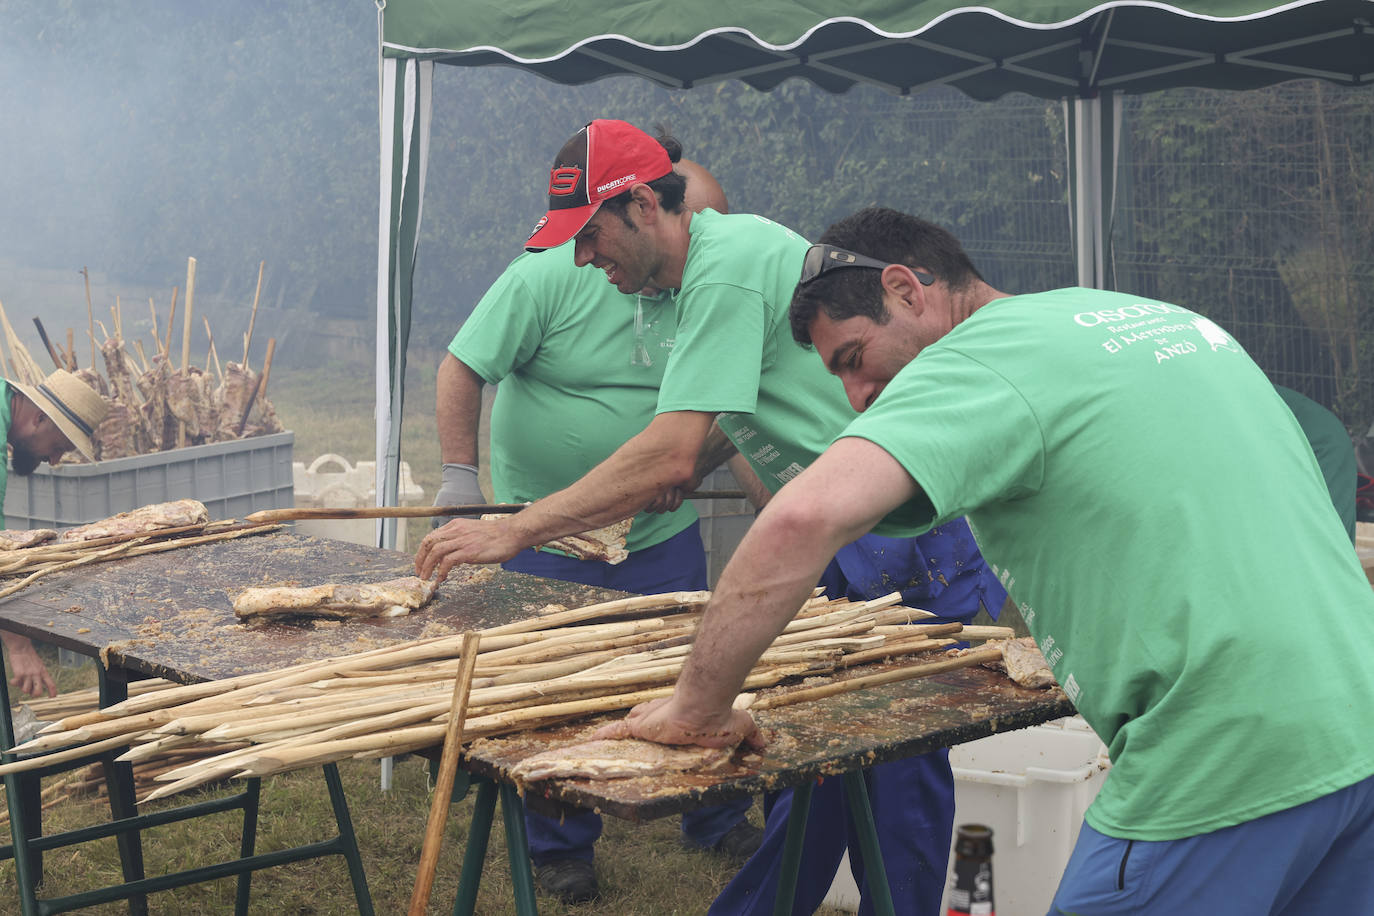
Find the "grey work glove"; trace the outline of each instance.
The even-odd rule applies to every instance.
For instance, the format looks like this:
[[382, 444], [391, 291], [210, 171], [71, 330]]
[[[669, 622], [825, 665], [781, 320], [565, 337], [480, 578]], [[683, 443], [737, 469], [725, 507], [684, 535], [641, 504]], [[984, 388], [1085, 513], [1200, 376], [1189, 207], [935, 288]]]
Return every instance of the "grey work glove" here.
[[[486, 501], [481, 491], [478, 480], [478, 469], [471, 465], [445, 462], [442, 466], [442, 482], [434, 502], [435, 506], [467, 505], [482, 504]], [[432, 521], [432, 528], [438, 528], [452, 519], [448, 516], [437, 516]]]

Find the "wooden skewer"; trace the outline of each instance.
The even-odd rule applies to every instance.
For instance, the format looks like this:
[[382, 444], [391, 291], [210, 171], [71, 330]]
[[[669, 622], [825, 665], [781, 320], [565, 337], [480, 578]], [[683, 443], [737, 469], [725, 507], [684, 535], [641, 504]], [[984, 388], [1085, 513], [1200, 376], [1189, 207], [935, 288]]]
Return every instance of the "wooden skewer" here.
[[67, 338], [66, 355], [68, 362], [68, 367], [69, 371], [75, 372], [77, 368], [77, 363], [74, 344], [74, 330], [68, 327], [66, 336]]
[[214, 340], [210, 325], [206, 316], [202, 316], [209, 343], [206, 371], [208, 372], [212, 360], [217, 377], [222, 383], [223, 377], [223, 372], [217, 354]]
[[265, 389], [270, 371], [272, 359], [275, 347], [275, 338], [269, 338], [262, 371], [258, 378], [253, 395], [248, 401], [236, 429], [237, 435], [242, 437], [253, 407]]
[[818, 686], [760, 698], [753, 705], [753, 709], [767, 709], [816, 700], [835, 695], [976, 665], [1001, 658], [1001, 650], [996, 648], [986, 648], [972, 651], [965, 655], [936, 662], [904, 666], [875, 674], [862, 676]]
[[426, 830], [416, 882], [410, 902], [409, 916], [424, 916], [430, 896], [449, 810], [452, 790], [456, 775], [470, 688], [480, 637], [476, 632], [467, 632], [464, 637], [459, 674], [455, 681], [452, 702], [444, 740], [438, 775]]
[[40, 318], [36, 316], [33, 319], [41, 340], [48, 352], [55, 365], [59, 369], [65, 368], [48, 336]]
[[260, 261], [260, 265], [248, 330], [244, 337], [244, 346], [242, 362], [243, 368], [247, 371], [249, 351], [256, 315], [258, 309], [265, 261]]
[[165, 338], [160, 347], [160, 351], [165, 358], [170, 356], [170, 346], [177, 309], [177, 303], [179, 288], [174, 286], [171, 298], [171, 302]]
[[88, 307], [89, 337], [92, 351], [91, 362], [91, 369], [95, 371], [98, 350], [94, 335], [94, 329], [93, 308], [90, 287], [89, 273], [87, 267], [83, 266], [81, 270], [84, 279], [86, 300]]
[[[181, 364], [180, 368], [184, 372], [189, 368], [190, 346], [192, 334], [193, 302], [197, 260], [193, 257], [189, 257], [187, 267], [187, 290], [185, 314], [183, 321], [183, 336], [182, 341]], [[186, 446], [186, 422], [178, 419], [177, 426], [177, 448]]]
[[147, 372], [152, 369], [146, 355], [142, 340], [134, 340], [135, 349], [138, 354], [143, 372]]
[[[466, 516], [482, 514], [505, 514], [518, 512], [526, 508], [528, 503], [514, 504], [473, 504], [449, 506], [398, 506], [343, 508], [318, 507], [314, 508], [289, 508], [262, 510], [244, 516], [247, 522], [277, 522], [310, 519], [423, 518], [445, 516]], [[690, 499], [734, 499], [743, 497], [743, 491], [699, 491], [686, 495]]]

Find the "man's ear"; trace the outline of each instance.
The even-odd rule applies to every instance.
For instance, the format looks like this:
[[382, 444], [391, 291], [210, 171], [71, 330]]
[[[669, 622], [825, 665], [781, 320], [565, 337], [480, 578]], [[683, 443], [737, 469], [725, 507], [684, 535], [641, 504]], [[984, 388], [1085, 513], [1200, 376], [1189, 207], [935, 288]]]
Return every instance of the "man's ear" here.
[[657, 217], [660, 206], [656, 193], [646, 183], [637, 183], [631, 187], [629, 192], [633, 204], [638, 205], [641, 215], [645, 220], [652, 221]]
[[894, 303], [899, 304], [911, 310], [916, 315], [921, 314], [925, 307], [925, 297], [926, 289], [909, 268], [901, 264], [890, 264], [883, 268], [881, 277], [885, 296], [890, 311]]

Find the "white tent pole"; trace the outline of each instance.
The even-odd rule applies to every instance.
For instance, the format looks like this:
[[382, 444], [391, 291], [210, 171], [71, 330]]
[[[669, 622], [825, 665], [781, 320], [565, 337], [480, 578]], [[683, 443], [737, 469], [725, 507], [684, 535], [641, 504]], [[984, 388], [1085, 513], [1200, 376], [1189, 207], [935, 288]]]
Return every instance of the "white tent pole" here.
[[[392, 178], [396, 153], [395, 144], [395, 86], [398, 64], [397, 59], [382, 59], [381, 64], [381, 83], [379, 100], [380, 118], [380, 190], [378, 248], [375, 368], [375, 464], [378, 475], [377, 484], [382, 482], [381, 474], [387, 465], [391, 418], [390, 366], [391, 252], [394, 245], [395, 227], [392, 214]], [[377, 504], [383, 505], [384, 487], [376, 486]], [[382, 545], [382, 520], [377, 521], [378, 545]]]
[[1073, 100], [1071, 108], [1075, 122], [1073, 155], [1075, 162], [1074, 207], [1075, 245], [1078, 285], [1089, 288], [1100, 287], [1104, 273], [1102, 226], [1103, 203], [1102, 196], [1102, 143], [1101, 102], [1100, 98], [1080, 99]]

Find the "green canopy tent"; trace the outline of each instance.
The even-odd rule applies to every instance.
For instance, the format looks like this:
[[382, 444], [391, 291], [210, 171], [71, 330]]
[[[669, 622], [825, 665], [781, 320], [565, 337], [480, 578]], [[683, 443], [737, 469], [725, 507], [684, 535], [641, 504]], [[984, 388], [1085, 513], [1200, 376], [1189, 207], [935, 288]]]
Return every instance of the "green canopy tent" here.
[[[516, 66], [563, 84], [579, 84], [615, 75], [637, 75], [675, 89], [734, 79], [764, 91], [795, 77], [837, 93], [863, 83], [904, 95], [947, 84], [980, 101], [1016, 92], [1066, 101], [1072, 182], [1072, 224], [1080, 285], [1107, 287], [1119, 116], [1114, 96], [1184, 86], [1230, 89], [1257, 88], [1293, 78], [1318, 78], [1345, 85], [1365, 85], [1374, 77], [1374, 0], [1301, 0], [1280, 5], [1260, 0], [1192, 0], [1174, 5], [1138, 0], [992, 0], [976, 8], [951, 0], [857, 0], [844, 4], [814, 0], [755, 0], [746, 4], [603, 3], [577, 0], [556, 4], [534, 0], [381, 0], [381, 177], [377, 321], [377, 463], [385, 474], [377, 502], [392, 506], [397, 499], [402, 389], [428, 145], [433, 64]], [[394, 544], [393, 522], [381, 529], [381, 544]]]

